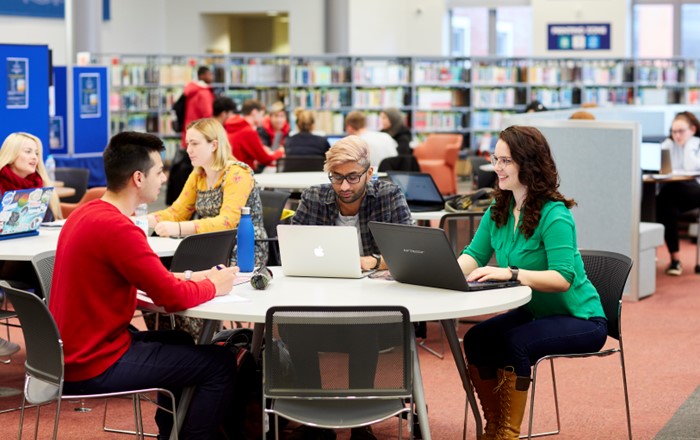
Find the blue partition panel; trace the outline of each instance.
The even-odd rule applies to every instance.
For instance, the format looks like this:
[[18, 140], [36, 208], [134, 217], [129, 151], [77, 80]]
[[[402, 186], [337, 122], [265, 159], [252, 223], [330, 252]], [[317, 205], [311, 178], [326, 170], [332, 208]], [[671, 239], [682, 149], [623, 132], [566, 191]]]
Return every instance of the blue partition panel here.
[[85, 168], [89, 170], [89, 174], [88, 187], [102, 186], [106, 186], [106, 179], [103, 162], [102, 155], [101, 153], [93, 153], [89, 154], [86, 154], [70, 156], [66, 155], [55, 155], [56, 167], [64, 167]]
[[22, 131], [30, 133], [40, 138], [45, 147], [49, 145], [49, 56], [48, 47], [44, 45], [10, 45], [0, 44], [0, 78], [2, 78], [3, 89], [0, 93], [0, 144], [11, 132]]

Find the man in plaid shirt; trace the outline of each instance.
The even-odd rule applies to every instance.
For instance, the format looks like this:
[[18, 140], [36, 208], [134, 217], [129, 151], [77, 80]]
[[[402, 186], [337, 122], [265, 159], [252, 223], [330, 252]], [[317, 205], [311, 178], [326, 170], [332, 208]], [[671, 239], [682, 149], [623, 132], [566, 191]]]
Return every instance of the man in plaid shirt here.
[[336, 225], [355, 226], [358, 230], [358, 235], [362, 250], [361, 265], [363, 270], [386, 269], [386, 264], [379, 254], [379, 249], [369, 229], [368, 222], [373, 221], [403, 224], [411, 224], [411, 214], [401, 189], [393, 183], [372, 179], [373, 169], [370, 165], [369, 149], [366, 142], [357, 136], [347, 136], [334, 144], [326, 154], [324, 170], [329, 176], [330, 183], [311, 187], [303, 192], [300, 203], [292, 220], [292, 224], [307, 225]]

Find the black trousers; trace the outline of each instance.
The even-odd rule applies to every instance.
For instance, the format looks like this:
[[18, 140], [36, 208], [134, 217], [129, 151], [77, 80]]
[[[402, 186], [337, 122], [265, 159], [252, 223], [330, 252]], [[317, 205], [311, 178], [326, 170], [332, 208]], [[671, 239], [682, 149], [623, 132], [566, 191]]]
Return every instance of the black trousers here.
[[678, 222], [681, 215], [685, 212], [700, 207], [700, 184], [695, 180], [689, 180], [691, 181], [671, 182], [663, 184], [656, 199], [656, 221], [663, 224], [665, 228], [664, 237], [669, 253], [674, 253], [679, 251], [679, 234]]

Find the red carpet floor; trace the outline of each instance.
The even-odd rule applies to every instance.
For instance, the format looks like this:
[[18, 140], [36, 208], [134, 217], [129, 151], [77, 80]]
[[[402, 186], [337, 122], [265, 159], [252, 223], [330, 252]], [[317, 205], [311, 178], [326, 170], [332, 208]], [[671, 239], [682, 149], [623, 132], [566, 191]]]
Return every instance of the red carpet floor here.
[[[655, 295], [638, 302], [626, 301], [623, 306], [623, 328], [634, 439], [652, 439], [700, 383], [700, 319], [696, 316], [700, 306], [700, 275], [694, 274], [695, 246], [683, 241], [682, 256], [685, 272], [681, 277], [667, 277], [662, 273], [667, 261], [666, 253], [660, 247], [657, 268], [657, 289]], [[562, 432], [557, 439], [623, 439], [627, 437], [619, 360], [616, 355], [604, 359], [566, 360], [556, 363], [561, 410]], [[461, 439], [465, 397], [452, 359], [441, 360], [419, 348], [433, 439]], [[101, 433], [102, 401], [86, 401], [86, 405], [93, 408], [92, 412], [82, 413], [72, 411], [80, 402], [63, 404], [59, 438], [107, 439], [121, 436]], [[538, 404], [535, 419], [535, 430], [551, 429], [555, 423], [548, 371], [543, 369], [538, 388]], [[0, 387], [20, 389], [22, 384], [24, 355], [22, 350], [9, 365], [0, 365]], [[110, 403], [110, 417], [114, 424], [120, 422], [127, 428], [131, 422], [130, 403], [121, 401]], [[18, 412], [0, 414], [0, 439], [15, 438], [19, 419]], [[396, 424], [394, 420], [375, 426], [375, 432], [380, 439], [396, 438]], [[54, 406], [42, 410], [40, 438], [49, 438]], [[440, 348], [440, 330], [434, 323], [429, 326], [429, 346]], [[0, 397], [0, 410], [17, 406], [19, 397]], [[12, 339], [21, 343], [20, 330], [12, 329]], [[474, 423], [470, 418], [468, 438], [474, 438]], [[33, 410], [24, 427], [31, 429]], [[348, 432], [340, 432], [338, 439], [349, 439]], [[150, 417], [152, 410], [148, 408], [146, 418], [152, 428]], [[469, 325], [462, 324], [459, 333], [464, 333]]]

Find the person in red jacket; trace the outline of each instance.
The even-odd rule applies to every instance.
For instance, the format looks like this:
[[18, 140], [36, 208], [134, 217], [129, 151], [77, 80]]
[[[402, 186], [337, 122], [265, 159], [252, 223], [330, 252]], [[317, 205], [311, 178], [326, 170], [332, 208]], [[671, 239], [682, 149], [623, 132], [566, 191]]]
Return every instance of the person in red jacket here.
[[261, 125], [265, 112], [265, 108], [263, 104], [254, 100], [246, 100], [243, 104], [241, 110], [241, 115], [235, 115], [229, 118], [224, 122], [224, 126], [227, 132], [233, 155], [238, 160], [247, 164], [254, 170], [258, 170], [260, 166], [264, 166], [268, 165], [277, 159], [284, 156], [284, 148], [280, 147], [276, 151], [272, 152], [262, 144], [257, 132], [256, 127]]
[[288, 121], [286, 111], [283, 103], [278, 101], [271, 105], [269, 109], [268, 116], [263, 117], [262, 125], [256, 129], [264, 146], [269, 147], [271, 151], [275, 151], [280, 146], [284, 145], [290, 131], [290, 125]]
[[[185, 96], [185, 119], [183, 127], [187, 127], [190, 122], [204, 118], [208, 118], [213, 116], [213, 104], [215, 99], [215, 95], [211, 86], [214, 80], [214, 76], [211, 70], [205, 66], [200, 66], [197, 71], [198, 80], [189, 82], [185, 87], [183, 93]], [[186, 130], [182, 131], [182, 143], [184, 149], [186, 145], [185, 139]]]
[[[178, 395], [184, 387], [196, 387], [179, 438], [196, 439], [213, 439], [232, 402], [236, 358], [227, 348], [211, 345], [195, 345], [190, 335], [181, 331], [131, 331], [130, 326], [137, 304], [137, 288], [147, 293], [154, 303], [171, 312], [190, 308], [231, 291], [238, 267], [170, 274], [151, 248], [143, 231], [129, 216], [139, 204], [155, 201], [165, 179], [161, 157], [162, 141], [157, 137], [146, 133], [122, 132], [111, 139], [103, 155], [108, 190], [102, 198], [86, 203], [74, 211], [63, 226], [57, 245], [49, 308], [54, 317], [64, 344], [65, 373], [64, 392], [68, 394], [88, 394], [156, 387], [169, 389]], [[168, 438], [172, 427], [172, 416], [159, 409], [156, 415], [160, 438]]]

